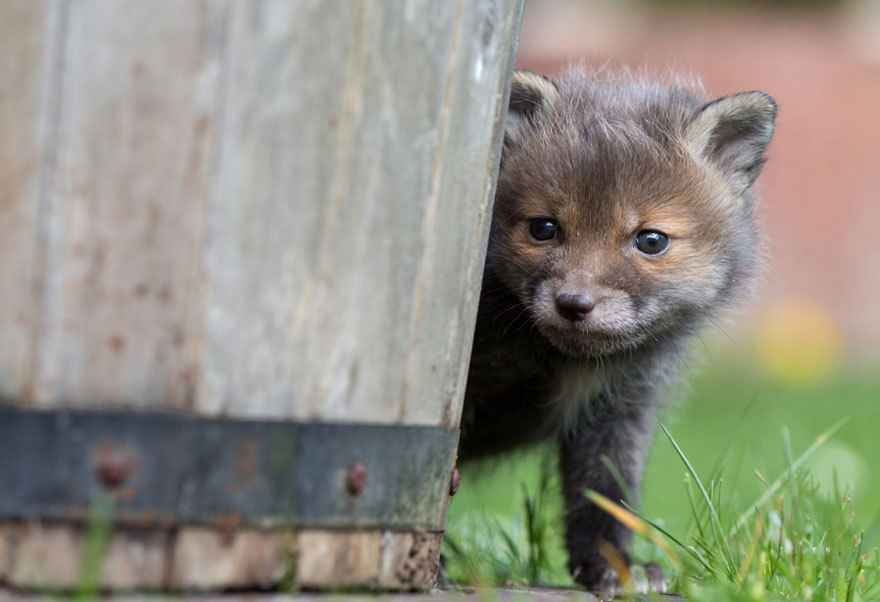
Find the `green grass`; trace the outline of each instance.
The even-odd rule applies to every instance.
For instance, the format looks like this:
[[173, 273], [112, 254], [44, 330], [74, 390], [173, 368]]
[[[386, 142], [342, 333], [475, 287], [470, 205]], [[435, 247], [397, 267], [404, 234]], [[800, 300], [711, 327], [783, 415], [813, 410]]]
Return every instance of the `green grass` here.
[[[648, 540], [636, 539], [632, 553], [642, 561], [655, 560], [664, 565], [676, 588], [694, 599], [721, 600], [805, 599], [824, 600], [880, 600], [880, 552], [880, 485], [870, 468], [880, 453], [880, 375], [868, 371], [837, 374], [819, 385], [799, 387], [776, 382], [741, 364], [727, 360], [725, 368], [694, 377], [688, 398], [662, 414], [676, 445], [660, 431], [646, 469], [640, 515], [675, 538], [667, 540], [677, 562]], [[559, 525], [560, 503], [553, 475], [552, 450], [536, 449], [491, 466], [464, 467], [461, 489], [450, 507], [449, 538], [444, 550], [451, 579], [474, 583], [572, 585], [566, 570]], [[848, 415], [850, 419], [817, 448], [815, 438]]]

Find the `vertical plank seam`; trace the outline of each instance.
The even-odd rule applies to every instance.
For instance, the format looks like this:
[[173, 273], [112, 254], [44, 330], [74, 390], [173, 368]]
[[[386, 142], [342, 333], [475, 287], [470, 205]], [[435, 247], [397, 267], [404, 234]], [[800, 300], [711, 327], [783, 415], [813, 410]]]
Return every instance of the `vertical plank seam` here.
[[[451, 101], [455, 69], [458, 57], [459, 42], [462, 25], [463, 0], [457, 0], [452, 27], [452, 37], [446, 71], [443, 97], [438, 124], [438, 144], [432, 171], [430, 192], [422, 227], [422, 237], [424, 242], [411, 297], [413, 301], [407, 351], [408, 357], [403, 377], [396, 415], [399, 420], [404, 420], [407, 406], [406, 401], [411, 375], [417, 355], [411, 351], [416, 347], [421, 317], [421, 308], [425, 291], [425, 279], [429, 263], [433, 260], [433, 255], [436, 245], [435, 223], [440, 189], [440, 177], [444, 162], [449, 123], [449, 106]], [[426, 404], [429, 400], [417, 400]]]
[[61, 0], [58, 4], [48, 3], [49, 7], [55, 6], [57, 11], [55, 18], [49, 17], [48, 44], [51, 63], [48, 78], [46, 112], [40, 152], [42, 165], [40, 169], [37, 214], [37, 234], [34, 279], [29, 285], [33, 287], [34, 304], [37, 309], [35, 318], [32, 322], [30, 336], [30, 358], [21, 393], [22, 400], [37, 405], [37, 383], [41, 369], [41, 350], [40, 341], [46, 328], [49, 301], [47, 295], [49, 274], [47, 260], [51, 243], [50, 218], [54, 203], [53, 195], [58, 164], [58, 145], [62, 106], [61, 99], [64, 82], [69, 15], [69, 0]]
[[174, 554], [180, 531], [180, 526], [172, 526], [160, 535], [161, 539], [161, 568], [160, 587], [167, 590], [173, 586], [174, 570]]
[[196, 275], [197, 282], [192, 304], [197, 309], [187, 316], [188, 327], [192, 329], [193, 341], [188, 362], [193, 368], [192, 383], [193, 389], [185, 400], [185, 409], [195, 411], [198, 406], [203, 404], [202, 396], [204, 387], [204, 372], [208, 310], [211, 295], [213, 290], [210, 277], [211, 271], [208, 266], [210, 230], [209, 211], [217, 205], [218, 183], [223, 163], [223, 145], [225, 140], [227, 104], [226, 92], [231, 68], [233, 39], [232, 34], [237, 2], [227, 3], [224, 8], [225, 11], [219, 56], [220, 68], [217, 80], [215, 111], [215, 131], [212, 142], [210, 171], [207, 177], [207, 186], [197, 232]]

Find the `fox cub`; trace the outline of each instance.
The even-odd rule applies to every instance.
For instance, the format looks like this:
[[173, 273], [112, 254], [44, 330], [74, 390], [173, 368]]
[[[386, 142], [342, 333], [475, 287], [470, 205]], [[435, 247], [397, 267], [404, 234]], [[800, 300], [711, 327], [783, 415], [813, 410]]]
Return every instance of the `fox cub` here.
[[[463, 462], [548, 438], [558, 441], [570, 571], [576, 580], [593, 591], [616, 592], [621, 586], [603, 551], [610, 543], [627, 563], [628, 529], [587, 500], [583, 492], [590, 488], [613, 500], [635, 504], [624, 492], [637, 492], [646, 453], [654, 427], [658, 395], [675, 374], [686, 349], [687, 339], [744, 293], [756, 263], [757, 234], [752, 186], [759, 174], [774, 127], [777, 106], [771, 97], [761, 92], [743, 92], [706, 103], [697, 85], [662, 85], [630, 75], [596, 76], [574, 71], [560, 84], [533, 72], [518, 70], [513, 77], [486, 264], [464, 406], [459, 454]], [[663, 573], [653, 564], [632, 570], [634, 586], [665, 591]], [[623, 489], [606, 464], [610, 460], [627, 486]]]

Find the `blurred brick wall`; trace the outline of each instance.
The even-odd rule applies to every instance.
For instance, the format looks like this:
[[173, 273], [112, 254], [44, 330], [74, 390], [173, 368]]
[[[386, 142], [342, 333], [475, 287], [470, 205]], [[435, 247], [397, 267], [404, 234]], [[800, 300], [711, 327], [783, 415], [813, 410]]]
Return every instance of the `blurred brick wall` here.
[[880, 160], [880, 2], [853, 5], [836, 12], [734, 10], [693, 12], [645, 10], [644, 4], [582, 0], [531, 0], [526, 6], [520, 42], [518, 65], [556, 75], [572, 60], [585, 60], [589, 65], [624, 64], [660, 71], [670, 68], [699, 74], [709, 94], [715, 97], [742, 90], [762, 89], [776, 97], [780, 107], [777, 134], [769, 149], [770, 160], [758, 184], [764, 221], [769, 237], [769, 266], [757, 301], [748, 313], [753, 327], [761, 324], [765, 312], [792, 305], [813, 305], [836, 327], [848, 349], [880, 356]]

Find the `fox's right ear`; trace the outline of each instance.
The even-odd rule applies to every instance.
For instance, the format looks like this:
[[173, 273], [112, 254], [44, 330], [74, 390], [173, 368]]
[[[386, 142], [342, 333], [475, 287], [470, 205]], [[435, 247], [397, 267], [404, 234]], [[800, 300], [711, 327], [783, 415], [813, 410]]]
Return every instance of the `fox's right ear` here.
[[773, 98], [762, 92], [754, 91], [734, 94], [711, 102], [703, 107], [687, 127], [685, 133], [687, 142], [693, 153], [713, 162], [726, 174], [737, 191], [742, 192], [751, 187], [758, 175], [765, 160], [764, 153], [774, 131], [777, 106]]
[[522, 143], [526, 129], [530, 126], [540, 122], [542, 116], [559, 95], [558, 89], [555, 83], [548, 77], [526, 70], [519, 69], [514, 71], [511, 84], [509, 107], [506, 116], [504, 132], [504, 147], [513, 147]]

